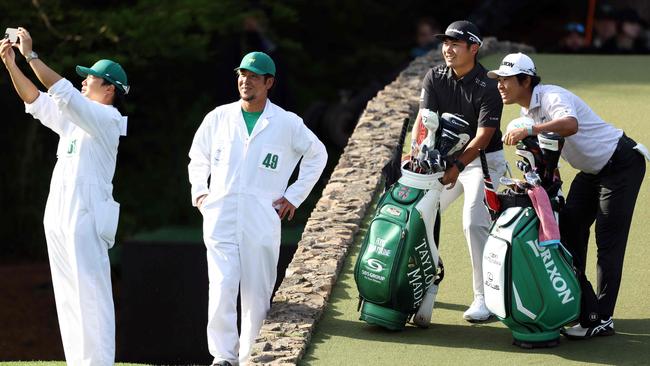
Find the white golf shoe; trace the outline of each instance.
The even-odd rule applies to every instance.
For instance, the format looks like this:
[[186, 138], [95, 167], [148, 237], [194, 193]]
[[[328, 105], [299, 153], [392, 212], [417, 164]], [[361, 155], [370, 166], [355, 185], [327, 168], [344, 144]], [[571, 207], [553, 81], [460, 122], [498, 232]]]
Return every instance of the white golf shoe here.
[[435, 302], [436, 297], [438, 292], [438, 285], [431, 285], [425, 294], [422, 302], [419, 308], [417, 313], [413, 316], [413, 323], [419, 327], [424, 328], [428, 328], [430, 323]]
[[492, 314], [488, 309], [485, 304], [484, 295], [475, 295], [474, 300], [468, 309], [463, 313], [463, 318], [469, 322], [480, 322], [488, 320], [492, 315]]

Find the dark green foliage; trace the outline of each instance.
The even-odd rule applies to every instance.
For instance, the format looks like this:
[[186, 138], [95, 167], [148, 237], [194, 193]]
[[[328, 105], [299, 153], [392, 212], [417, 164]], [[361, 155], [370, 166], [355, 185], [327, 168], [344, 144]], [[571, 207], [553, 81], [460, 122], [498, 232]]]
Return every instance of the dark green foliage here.
[[[247, 17], [255, 17], [267, 31], [266, 35], [278, 47], [273, 55], [278, 65], [278, 84], [272, 99], [285, 108], [302, 114], [315, 100], [337, 103], [342, 88], [354, 93], [372, 83], [382, 85], [391, 80], [406, 62], [413, 38], [415, 19], [436, 7], [424, 1], [303, 1], [176, 0], [26, 1], [0, 1], [0, 27], [25, 26], [33, 36], [34, 48], [48, 65], [79, 86], [81, 79], [74, 72], [74, 65], [90, 65], [99, 58], [111, 58], [122, 64], [127, 71], [132, 89], [125, 102], [129, 123], [128, 137], [121, 139], [113, 195], [122, 205], [118, 239], [162, 226], [200, 226], [200, 215], [191, 207], [187, 175], [188, 151], [195, 131], [205, 114], [218, 105], [238, 99], [233, 68], [237, 66], [242, 55], [256, 47], [256, 40], [245, 33], [242, 25]], [[41, 222], [56, 152], [57, 136], [24, 113], [23, 105], [14, 92], [5, 69], [0, 65], [0, 105], [2, 109], [0, 143], [0, 205], [2, 212], [0, 223], [0, 256], [44, 256], [45, 248]], [[294, 223], [304, 222], [319, 193], [318, 189], [299, 211]], [[21, 56], [16, 56], [20, 65], [32, 79], [36, 80]], [[339, 152], [330, 148], [330, 168], [335, 165]]]

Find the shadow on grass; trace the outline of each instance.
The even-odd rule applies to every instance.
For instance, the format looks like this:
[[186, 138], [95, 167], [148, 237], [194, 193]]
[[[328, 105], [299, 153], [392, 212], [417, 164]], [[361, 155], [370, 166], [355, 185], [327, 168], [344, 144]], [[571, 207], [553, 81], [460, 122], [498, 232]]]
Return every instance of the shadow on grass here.
[[[513, 345], [511, 331], [494, 318], [490, 321], [478, 324], [435, 324], [435, 310], [433, 322], [427, 330], [408, 325], [404, 331], [390, 331], [380, 327], [369, 325], [361, 320], [349, 320], [348, 308], [336, 306], [327, 309], [324, 321], [317, 326], [318, 335], [312, 338], [313, 346], [324, 345], [326, 349], [329, 340], [335, 338], [361, 339], [367, 342], [367, 348], [381, 348], [386, 354], [385, 358], [387, 364], [403, 361], [404, 345], [413, 345], [439, 347], [471, 351], [476, 350], [505, 352], [512, 355], [515, 359], [529, 355], [549, 355], [547, 359], [538, 357], [534, 360], [540, 364], [557, 363], [559, 357], [568, 361], [620, 365], [638, 365], [650, 363], [650, 319], [615, 319], [616, 335], [611, 337], [599, 337], [589, 340], [573, 341], [561, 336], [561, 345], [554, 348], [526, 350]], [[338, 305], [356, 299], [356, 291], [351, 284], [352, 271], [348, 267], [341, 275], [332, 295]], [[461, 314], [466, 310], [466, 305], [443, 302], [436, 302], [436, 309], [450, 310]], [[307, 364], [319, 360], [309, 350], [299, 364]], [[354, 259], [355, 250], [347, 260]], [[354, 264], [346, 262], [346, 267]]]
[[435, 301], [435, 308], [438, 309], [443, 309], [461, 312], [463, 312], [467, 309], [467, 305], [454, 304], [450, 303], [441, 302], [437, 301], [436, 303]]
[[[512, 333], [497, 320], [479, 324], [435, 324], [435, 309], [433, 323], [427, 330], [408, 325], [404, 331], [389, 331], [352, 318], [351, 314], [358, 319], [358, 312], [355, 307], [358, 293], [354, 284], [354, 267], [369, 219], [367, 217], [348, 255], [342, 271], [333, 290], [326, 312], [317, 327], [307, 351], [299, 365], [320, 364], [369, 364], [374, 361], [379, 365], [406, 364], [449, 364], [461, 360], [464, 353], [494, 351], [490, 354], [481, 353], [479, 357], [485, 355], [485, 363], [500, 361], [504, 364], [561, 364], [565, 362], [580, 362], [592, 364], [623, 365], [641, 365], [650, 364], [650, 319], [614, 319], [618, 334], [612, 337], [603, 337], [582, 341], [571, 341], [561, 336], [560, 346], [554, 348], [526, 350], [512, 345]], [[466, 304], [437, 302], [435, 308], [457, 312], [460, 316], [467, 308]], [[414, 357], [408, 349], [423, 351], [423, 347], [430, 346], [432, 351], [423, 353], [422, 358]], [[371, 360], [362, 358], [372, 353], [375, 358]], [[450, 350], [448, 355], [444, 349]]]
[[[342, 337], [368, 340], [368, 347], [381, 347], [386, 351], [390, 351], [390, 344], [401, 345], [416, 345], [506, 352], [516, 354], [533, 354], [554, 355], [567, 360], [597, 364], [632, 365], [648, 364], [650, 357], [650, 319], [626, 319], [614, 320], [617, 331], [615, 336], [572, 341], [562, 337], [560, 346], [554, 348], [526, 350], [513, 345], [510, 331], [501, 327], [497, 327], [488, 323], [468, 325], [432, 324], [427, 330], [408, 325], [404, 331], [391, 331], [378, 327], [369, 325], [361, 321], [352, 321], [333, 318], [327, 328], [319, 331], [326, 332], [318, 343], [325, 344], [330, 337]], [[463, 307], [459, 305], [442, 303], [440, 307], [455, 309]], [[317, 360], [309, 353], [302, 361], [306, 363]], [[400, 359], [399, 354], [385, 356], [387, 361]], [[380, 343], [387, 343], [384, 348]]]

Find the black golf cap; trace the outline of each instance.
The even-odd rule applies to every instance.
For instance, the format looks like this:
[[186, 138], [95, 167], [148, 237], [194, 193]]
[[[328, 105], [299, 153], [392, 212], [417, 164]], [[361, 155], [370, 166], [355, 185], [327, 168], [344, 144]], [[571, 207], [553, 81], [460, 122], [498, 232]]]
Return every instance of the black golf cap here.
[[469, 44], [474, 43], [480, 46], [482, 45], [481, 35], [479, 30], [477, 26], [471, 22], [464, 20], [452, 22], [446, 29], [444, 34], [436, 34], [435, 37], [440, 40], [443, 41], [448, 39], [452, 39], [464, 41]]

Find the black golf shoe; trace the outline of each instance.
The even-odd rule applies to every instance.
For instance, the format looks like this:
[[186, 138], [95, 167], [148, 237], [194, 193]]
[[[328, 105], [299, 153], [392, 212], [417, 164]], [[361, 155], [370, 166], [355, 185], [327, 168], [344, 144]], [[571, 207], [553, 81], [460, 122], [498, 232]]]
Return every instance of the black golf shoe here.
[[578, 324], [572, 327], [562, 329], [561, 333], [570, 339], [588, 339], [595, 336], [611, 336], [615, 334], [613, 319], [610, 317], [609, 319], [600, 321], [600, 324], [596, 324], [589, 327], [585, 328]]

